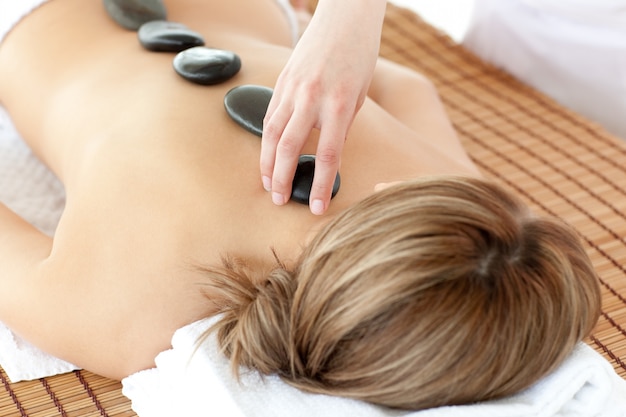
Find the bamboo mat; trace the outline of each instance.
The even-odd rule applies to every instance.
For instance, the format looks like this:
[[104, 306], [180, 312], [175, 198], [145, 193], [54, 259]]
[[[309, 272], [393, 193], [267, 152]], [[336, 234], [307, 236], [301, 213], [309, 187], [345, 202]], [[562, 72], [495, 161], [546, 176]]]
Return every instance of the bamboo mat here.
[[[603, 298], [602, 318], [588, 343], [607, 358], [621, 376], [626, 377], [626, 214], [626, 145], [597, 126], [558, 105], [549, 99], [498, 70], [485, 64], [409, 11], [389, 4], [381, 47], [381, 55], [422, 72], [437, 85], [445, 105], [466, 149], [486, 176], [516, 192], [537, 211], [557, 216], [572, 224], [577, 228], [600, 275]], [[81, 371], [34, 381], [11, 384], [0, 369], [0, 417], [22, 416], [39, 417], [64, 416], [135, 416], [130, 407], [130, 402], [121, 393], [121, 383]]]

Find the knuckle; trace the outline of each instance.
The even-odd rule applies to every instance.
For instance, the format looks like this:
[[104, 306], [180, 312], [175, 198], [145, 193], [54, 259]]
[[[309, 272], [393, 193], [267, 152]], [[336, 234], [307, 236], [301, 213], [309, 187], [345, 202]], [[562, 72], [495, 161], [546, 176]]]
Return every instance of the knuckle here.
[[286, 193], [290, 190], [291, 186], [291, 181], [288, 182], [284, 180], [279, 176], [275, 175], [273, 179], [272, 180], [272, 190], [282, 193]]
[[331, 185], [318, 183], [313, 185], [311, 190], [311, 194], [322, 196], [324, 196], [329, 195], [332, 191], [332, 187], [330, 186]]
[[333, 187], [332, 188], [333, 183], [324, 183], [320, 182], [314, 183], [311, 189], [311, 199], [320, 198], [323, 200], [329, 199], [332, 193]]
[[263, 135], [262, 139], [267, 142], [275, 143], [278, 142], [279, 136], [281, 129], [276, 122], [274, 122], [271, 120], [264, 120], [263, 127]]
[[351, 100], [347, 100], [347, 96], [342, 94], [338, 94], [333, 97], [331, 107], [333, 113], [338, 114], [343, 114], [350, 111], [354, 111], [354, 105]]
[[320, 150], [316, 156], [316, 161], [321, 164], [331, 166], [335, 166], [339, 164], [340, 156], [338, 150], [332, 149], [326, 149]]
[[317, 96], [323, 92], [323, 84], [322, 80], [317, 78], [313, 78], [301, 84], [301, 93], [307, 98], [311, 98]]
[[277, 154], [290, 157], [298, 154], [300, 150], [299, 142], [295, 138], [291, 136], [283, 136], [279, 141], [277, 147]]

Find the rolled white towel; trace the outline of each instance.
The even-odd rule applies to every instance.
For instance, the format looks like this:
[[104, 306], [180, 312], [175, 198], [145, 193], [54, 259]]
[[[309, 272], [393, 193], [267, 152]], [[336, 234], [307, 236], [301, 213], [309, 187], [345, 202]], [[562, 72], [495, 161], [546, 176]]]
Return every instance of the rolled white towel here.
[[558, 369], [525, 391], [503, 399], [468, 405], [442, 407], [416, 412], [393, 410], [350, 399], [306, 393], [287, 385], [276, 376], [261, 377], [255, 372], [243, 370], [240, 384], [233, 376], [228, 360], [219, 350], [215, 336], [210, 336], [195, 352], [197, 338], [210, 326], [214, 319], [205, 319], [178, 330], [172, 341], [173, 348], [158, 355], [156, 368], [132, 375], [123, 380], [123, 393], [132, 400], [133, 410], [141, 417], [162, 417], [175, 415], [196, 416], [214, 416], [219, 409], [219, 415], [232, 416], [278, 417], [287, 416], [311, 417], [315, 416], [406, 417], [558, 417], [569, 416], [626, 417], [626, 382], [617, 375], [610, 364], [600, 355], [582, 342]]

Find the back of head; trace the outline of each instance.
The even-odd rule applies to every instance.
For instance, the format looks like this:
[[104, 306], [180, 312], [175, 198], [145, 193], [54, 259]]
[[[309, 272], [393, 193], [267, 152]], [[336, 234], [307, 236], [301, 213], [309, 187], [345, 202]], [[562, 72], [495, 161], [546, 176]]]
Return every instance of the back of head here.
[[599, 315], [600, 297], [596, 275], [575, 233], [561, 222], [533, 216], [524, 205], [501, 188], [484, 180], [445, 177], [419, 180], [397, 185], [368, 197], [332, 221], [307, 247], [293, 272], [278, 267], [261, 286], [252, 284], [243, 268], [230, 265], [216, 282], [227, 305], [219, 332], [220, 341], [237, 365], [251, 366], [265, 373], [278, 373], [286, 382], [308, 391], [356, 398], [391, 407], [417, 409], [496, 398], [522, 390], [556, 367], [571, 351], [575, 344], [590, 333]]

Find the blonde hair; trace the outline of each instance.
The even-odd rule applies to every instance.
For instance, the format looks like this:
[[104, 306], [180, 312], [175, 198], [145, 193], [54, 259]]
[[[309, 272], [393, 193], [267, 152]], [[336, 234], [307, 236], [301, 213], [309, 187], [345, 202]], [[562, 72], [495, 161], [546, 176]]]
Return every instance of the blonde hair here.
[[306, 248], [292, 272], [280, 265], [257, 285], [246, 265], [228, 260], [223, 268], [212, 269], [211, 293], [224, 316], [215, 328], [220, 343], [235, 368], [244, 365], [265, 374], [278, 374], [288, 383], [305, 391], [355, 398], [390, 407], [414, 410], [449, 404], [458, 404], [506, 396], [525, 388], [556, 367], [570, 353], [575, 344], [590, 333], [599, 316], [600, 298], [597, 278], [586, 254], [573, 229], [558, 221], [534, 216], [522, 203], [496, 184], [476, 179], [449, 177], [424, 179], [398, 185], [374, 194], [350, 208], [326, 226]]

